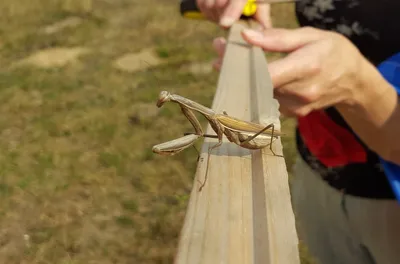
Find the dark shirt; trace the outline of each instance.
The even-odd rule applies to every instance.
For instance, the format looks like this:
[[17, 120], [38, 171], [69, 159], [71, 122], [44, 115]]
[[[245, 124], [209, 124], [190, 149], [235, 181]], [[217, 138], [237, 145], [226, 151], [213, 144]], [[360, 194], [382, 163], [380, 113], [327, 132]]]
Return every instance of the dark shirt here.
[[[335, 31], [343, 34], [358, 47], [361, 53], [375, 65], [377, 65], [392, 55], [400, 51], [400, 0], [300, 0], [296, 5], [296, 14], [300, 25]], [[351, 163], [338, 167], [328, 167], [322, 164], [307, 148], [298, 129], [296, 135], [297, 147], [302, 158], [332, 186], [349, 194], [363, 197], [376, 198], [387, 198], [394, 199], [394, 195], [382, 168], [377, 154], [370, 150], [354, 133], [335, 108], [329, 108], [324, 111], [333, 121], [351, 132], [363, 146], [367, 154], [367, 161], [363, 163]]]

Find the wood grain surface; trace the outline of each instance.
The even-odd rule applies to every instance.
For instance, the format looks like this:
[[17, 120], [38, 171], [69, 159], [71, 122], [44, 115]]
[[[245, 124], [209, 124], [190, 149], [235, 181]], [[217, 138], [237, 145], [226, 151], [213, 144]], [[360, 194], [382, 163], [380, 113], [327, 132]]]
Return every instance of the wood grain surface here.
[[[287, 169], [284, 158], [274, 156], [268, 148], [261, 150], [248, 150], [231, 143], [224, 137], [223, 144], [212, 152], [209, 165], [208, 180], [200, 193], [198, 180], [203, 181], [207, 164], [208, 146], [217, 143], [216, 139], [206, 139], [203, 145], [181, 235], [175, 260], [175, 264], [212, 264], [216, 263], [243, 264], [299, 264], [298, 241], [290, 198]], [[272, 96], [273, 90], [267, 67], [267, 62], [262, 50], [248, 45], [241, 37], [240, 31], [253, 25], [247, 22], [239, 21], [230, 30], [227, 47], [212, 107], [218, 114], [225, 110], [230, 115], [244, 120], [256, 122], [266, 125], [272, 122], [280, 129], [278, 103]], [[273, 142], [273, 149], [276, 154], [282, 154], [282, 146], [279, 138]], [[206, 133], [215, 134], [209, 125]]]

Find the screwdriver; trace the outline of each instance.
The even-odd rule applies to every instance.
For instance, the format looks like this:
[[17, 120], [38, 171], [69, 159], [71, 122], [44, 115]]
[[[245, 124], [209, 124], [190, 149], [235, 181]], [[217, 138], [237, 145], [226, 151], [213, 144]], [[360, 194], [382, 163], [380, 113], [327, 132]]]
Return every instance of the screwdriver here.
[[[293, 2], [298, 1], [296, 0], [248, 0], [246, 4], [243, 9], [240, 19], [246, 20], [252, 18], [252, 16], [256, 13], [257, 9], [257, 4], [263, 4]], [[201, 12], [199, 8], [197, 7], [196, 0], [182, 0], [180, 3], [180, 12], [183, 17], [191, 19], [205, 19], [205, 17]]]

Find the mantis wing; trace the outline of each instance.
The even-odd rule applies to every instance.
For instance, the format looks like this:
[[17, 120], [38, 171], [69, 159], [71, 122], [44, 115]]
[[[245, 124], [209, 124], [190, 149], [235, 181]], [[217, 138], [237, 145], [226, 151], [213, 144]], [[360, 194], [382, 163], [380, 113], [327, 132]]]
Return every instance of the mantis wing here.
[[[247, 133], [251, 132], [256, 133], [260, 131], [266, 127], [263, 125], [251, 122], [245, 121], [226, 115], [219, 114], [215, 116], [221, 124], [226, 128], [234, 131], [241, 132], [247, 132]], [[273, 136], [281, 136], [285, 135], [285, 134], [275, 129], [273, 133]], [[272, 129], [268, 129], [261, 134], [272, 135]]]

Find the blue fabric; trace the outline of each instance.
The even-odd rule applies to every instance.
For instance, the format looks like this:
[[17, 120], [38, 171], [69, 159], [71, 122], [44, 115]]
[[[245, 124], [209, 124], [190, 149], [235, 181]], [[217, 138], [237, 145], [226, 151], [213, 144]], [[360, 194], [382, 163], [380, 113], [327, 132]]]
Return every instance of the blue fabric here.
[[[388, 59], [384, 61], [379, 65], [378, 64], [378, 69], [385, 79], [392, 84], [392, 85], [400, 96], [400, 53], [397, 53]], [[381, 163], [383, 167], [385, 173], [390, 183], [396, 197], [400, 203], [400, 166], [393, 163], [380, 158]]]

